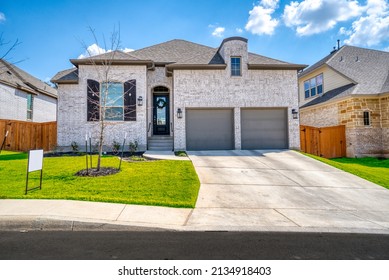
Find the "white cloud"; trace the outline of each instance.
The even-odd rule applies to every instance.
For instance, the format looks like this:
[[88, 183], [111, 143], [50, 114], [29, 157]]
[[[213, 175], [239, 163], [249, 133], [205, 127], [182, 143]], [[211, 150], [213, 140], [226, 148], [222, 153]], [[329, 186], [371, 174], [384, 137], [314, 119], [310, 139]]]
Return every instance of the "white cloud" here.
[[365, 14], [357, 20], [353, 22], [351, 27], [345, 34], [349, 36], [349, 38], [345, 40], [345, 44], [368, 46], [368, 47], [380, 44], [382, 42], [389, 42], [389, 6], [386, 0], [368, 0], [366, 6], [364, 6]]
[[95, 43], [87, 47], [86, 51], [77, 58], [80, 59], [86, 58], [92, 56], [103, 54], [110, 51], [111, 50], [106, 50], [100, 47]]
[[5, 13], [0, 12], [0, 22], [2, 22], [6, 20], [6, 18], [4, 14]]
[[222, 37], [224, 36], [225, 28], [223, 27], [216, 27], [212, 33], [213, 36], [218, 37]]
[[389, 46], [387, 46], [387, 47], [382, 50], [388, 52], [389, 52]]
[[129, 48], [125, 48], [121, 50], [124, 52], [131, 52], [135, 50], [130, 48]]
[[[87, 47], [86, 51], [82, 54], [78, 56], [78, 59], [88, 58], [87, 57], [103, 54], [111, 51], [113, 50], [105, 50], [105, 49], [100, 47], [95, 43]], [[118, 49], [124, 52], [131, 52], [135, 50], [130, 48], [129, 48], [126, 48], [122, 49]]]
[[244, 32], [243, 31], [241, 28], [236, 28], [236, 32], [240, 34]]
[[267, 35], [272, 35], [279, 23], [278, 19], [273, 19], [272, 16], [278, 6], [279, 0], [262, 0], [259, 4], [253, 7], [253, 8], [249, 13], [249, 18], [247, 23], [245, 29], [253, 34], [260, 35], [266, 34]]
[[260, 0], [260, 5], [266, 8], [276, 9], [278, 6], [278, 4], [279, 0], [262, 0], [261, 2]]
[[290, 4], [285, 6], [283, 17], [285, 25], [289, 27], [296, 28], [297, 35], [302, 36], [311, 35], [321, 33], [331, 29], [339, 22], [343, 22], [351, 19], [355, 17], [360, 16], [363, 11], [363, 7], [359, 6], [357, 0], [305, 0], [301, 2], [295, 2], [293, 0]]

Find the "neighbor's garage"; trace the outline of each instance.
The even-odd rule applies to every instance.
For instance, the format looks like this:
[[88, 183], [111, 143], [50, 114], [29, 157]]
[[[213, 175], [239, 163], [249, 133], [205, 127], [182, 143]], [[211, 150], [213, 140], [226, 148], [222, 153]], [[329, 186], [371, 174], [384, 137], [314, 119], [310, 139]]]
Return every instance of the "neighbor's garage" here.
[[186, 146], [187, 150], [229, 150], [234, 149], [234, 126], [233, 109], [186, 109]]
[[245, 109], [241, 108], [241, 137], [242, 149], [281, 149], [288, 148], [288, 133], [287, 110], [286, 108], [277, 108]]

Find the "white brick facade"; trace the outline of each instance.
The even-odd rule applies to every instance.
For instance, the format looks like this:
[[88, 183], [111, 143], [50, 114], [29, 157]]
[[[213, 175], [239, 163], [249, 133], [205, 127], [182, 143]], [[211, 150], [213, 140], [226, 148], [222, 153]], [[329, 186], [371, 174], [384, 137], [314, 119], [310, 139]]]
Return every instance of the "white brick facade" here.
[[[228, 66], [226, 70], [176, 70], [174, 73], [174, 108], [181, 108], [185, 113], [185, 109], [192, 108], [234, 108], [235, 126], [235, 148], [240, 150], [241, 146], [240, 119], [240, 108], [288, 108], [289, 140], [289, 147], [293, 149], [299, 149], [299, 121], [292, 118], [290, 111], [298, 108], [297, 87], [297, 75], [295, 70], [253, 70], [243, 71], [242, 77], [230, 77], [229, 73]], [[174, 114], [175, 132], [174, 147], [178, 150], [185, 150], [186, 146], [185, 119], [185, 115], [181, 120]]]
[[[168, 76], [165, 66], [161, 65], [151, 67], [131, 64], [125, 65], [112, 65], [109, 80], [123, 83], [131, 79], [136, 79], [136, 88], [137, 96], [143, 96], [143, 106], [137, 106], [137, 118], [135, 122], [128, 121], [114, 122], [107, 128], [105, 145], [110, 145], [114, 140], [121, 141], [125, 132], [129, 134], [129, 141], [137, 140], [139, 144], [139, 150], [146, 150], [148, 138], [153, 134], [152, 124], [153, 120], [153, 89], [158, 86], [163, 86], [169, 89], [170, 107], [170, 120], [172, 124], [170, 134], [174, 138], [174, 150], [186, 150], [185, 110], [192, 108], [229, 108], [234, 110], [234, 149], [241, 149], [241, 108], [282, 108], [287, 109], [288, 135], [288, 148], [299, 149], [300, 144], [299, 135], [299, 120], [293, 119], [291, 113], [292, 109], [298, 109], [298, 95], [297, 70], [258, 70], [248, 69], [249, 58], [246, 41], [240, 39], [224, 40], [219, 52], [227, 65], [223, 70], [223, 64], [216, 69], [209, 69], [205, 66], [195, 70], [173, 69]], [[59, 98], [58, 103], [58, 146], [70, 146], [71, 141], [75, 141], [82, 146], [85, 140], [85, 134], [91, 132], [97, 140], [98, 123], [87, 121], [87, 79], [92, 79], [100, 82], [105, 80], [101, 78], [102, 66], [95, 66], [80, 64], [78, 68], [79, 75], [77, 84], [60, 83], [58, 91]], [[241, 57], [241, 76], [231, 76], [230, 56]], [[177, 118], [177, 108], [182, 108], [183, 118]]]
[[[79, 80], [78, 84], [60, 84], [58, 90], [59, 99], [58, 100], [58, 146], [70, 146], [71, 142], [76, 141], [81, 147], [85, 142], [85, 135], [90, 132], [92, 135], [92, 145], [96, 145], [98, 137], [99, 123], [95, 122], [87, 121], [87, 80], [91, 79], [102, 82], [107, 80], [103, 78], [104, 68], [101, 66], [79, 65]], [[133, 141], [137, 140], [139, 145], [139, 150], [145, 150], [147, 143], [147, 137], [146, 106], [137, 106], [137, 121], [123, 121], [107, 122], [105, 134], [105, 145], [110, 146], [115, 141], [121, 143], [126, 132], [128, 141]], [[108, 79], [112, 81], [123, 83], [132, 79], [136, 79], [136, 91], [137, 97], [142, 96], [145, 104], [147, 104], [146, 85], [146, 66], [111, 66]]]
[[[0, 83], [0, 119], [18, 120], [23, 121], [27, 121], [27, 97], [28, 93]], [[41, 94], [33, 95], [33, 117], [31, 121], [36, 122], [48, 122], [56, 120], [56, 115], [57, 101], [55, 98]]]

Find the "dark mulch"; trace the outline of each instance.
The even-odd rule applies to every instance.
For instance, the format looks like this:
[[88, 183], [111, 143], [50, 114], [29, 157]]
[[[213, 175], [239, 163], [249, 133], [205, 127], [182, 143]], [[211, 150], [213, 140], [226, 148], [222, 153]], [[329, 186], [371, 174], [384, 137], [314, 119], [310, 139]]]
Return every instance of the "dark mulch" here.
[[74, 175], [79, 176], [85, 177], [86, 176], [92, 177], [103, 176], [112, 175], [118, 173], [120, 170], [116, 168], [110, 167], [101, 167], [100, 170], [95, 169], [97, 168], [90, 169], [86, 169], [79, 171]]

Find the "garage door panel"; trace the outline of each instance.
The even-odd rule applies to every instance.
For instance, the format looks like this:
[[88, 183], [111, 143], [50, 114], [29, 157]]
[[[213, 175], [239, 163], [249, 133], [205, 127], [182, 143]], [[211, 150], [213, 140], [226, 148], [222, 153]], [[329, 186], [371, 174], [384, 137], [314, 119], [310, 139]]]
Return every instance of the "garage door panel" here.
[[188, 109], [186, 112], [186, 142], [187, 150], [214, 150], [233, 149], [234, 147], [233, 115], [233, 109]]
[[281, 149], [288, 148], [288, 137], [287, 114], [286, 109], [241, 109], [241, 129], [242, 149]]

